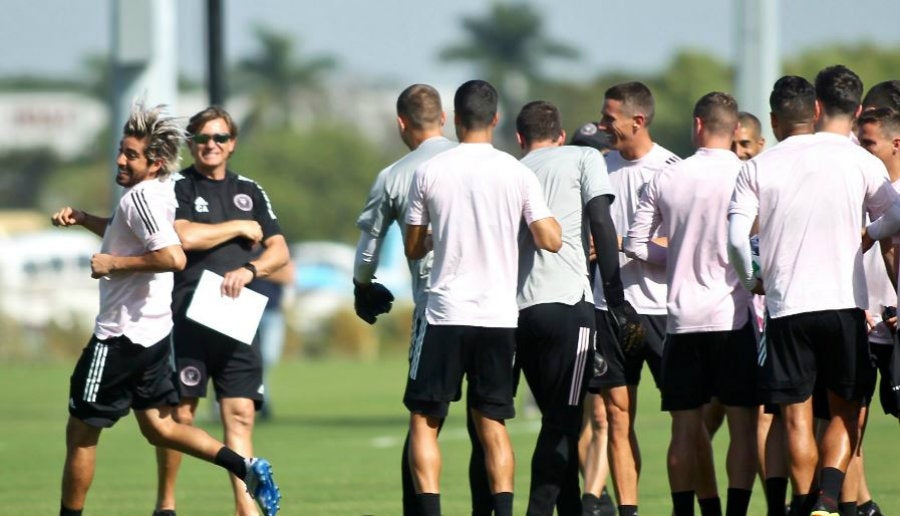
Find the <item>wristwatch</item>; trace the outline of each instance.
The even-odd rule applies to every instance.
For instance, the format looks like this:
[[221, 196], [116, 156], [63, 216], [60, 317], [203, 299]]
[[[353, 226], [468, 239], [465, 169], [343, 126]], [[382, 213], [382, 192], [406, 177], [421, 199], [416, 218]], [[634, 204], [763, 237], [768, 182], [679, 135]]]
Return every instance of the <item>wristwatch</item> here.
[[258, 272], [256, 266], [250, 262], [247, 262], [240, 267], [242, 267], [250, 271], [253, 275], [254, 280], [257, 276]]

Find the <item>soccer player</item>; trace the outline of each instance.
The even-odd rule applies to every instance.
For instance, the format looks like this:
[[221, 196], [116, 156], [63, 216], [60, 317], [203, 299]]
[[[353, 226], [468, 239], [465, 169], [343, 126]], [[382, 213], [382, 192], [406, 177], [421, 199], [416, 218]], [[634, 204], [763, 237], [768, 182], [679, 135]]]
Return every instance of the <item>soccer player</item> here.
[[[193, 164], [182, 171], [175, 183], [177, 206], [174, 225], [186, 253], [187, 263], [184, 271], [176, 274], [172, 303], [174, 315], [173, 341], [178, 385], [181, 398], [175, 418], [180, 422], [192, 425], [199, 398], [205, 397], [208, 380], [212, 379], [219, 404], [225, 443], [244, 455], [252, 455], [252, 433], [256, 410], [263, 404], [262, 361], [256, 336], [252, 347], [186, 318], [186, 311], [203, 270], [210, 270], [224, 277], [221, 287], [222, 295], [238, 297], [245, 286], [257, 277], [267, 277], [288, 264], [288, 249], [267, 195], [257, 183], [227, 169], [227, 161], [236, 148], [238, 129], [228, 112], [218, 107], [209, 107], [192, 116], [187, 127]], [[157, 453], [158, 473], [157, 516], [171, 516], [175, 507], [175, 482], [181, 459], [180, 453], [160, 448]], [[240, 515], [252, 515], [256, 511], [237, 477], [231, 476], [236, 512]]]
[[[604, 284], [612, 279], [597, 275], [594, 286], [594, 295], [597, 312], [597, 351], [605, 359], [606, 369], [590, 380], [589, 391], [602, 394], [609, 423], [610, 466], [614, 480], [619, 515], [632, 516], [637, 513], [640, 454], [634, 427], [637, 404], [637, 389], [643, 364], [646, 360], [657, 384], [665, 334], [666, 292], [664, 267], [620, 256], [621, 279], [625, 292], [625, 298], [640, 316], [643, 333], [619, 338], [620, 320], [604, 295]], [[605, 93], [599, 128], [609, 135], [614, 149], [605, 156], [615, 201], [610, 209], [619, 238], [627, 233], [641, 194], [652, 177], [664, 167], [677, 162], [679, 158], [652, 140], [649, 130], [654, 114], [654, 100], [649, 88], [641, 82], [627, 82], [610, 87]]]
[[[896, 310], [898, 295], [896, 288], [896, 264], [897, 246], [890, 241], [885, 240], [876, 244], [864, 256], [864, 261], [869, 299], [868, 317], [870, 353], [881, 376], [879, 384], [879, 395], [884, 412], [895, 417], [900, 416], [896, 394], [892, 391], [894, 341], [897, 325], [896, 315], [890, 317], [890, 310]], [[900, 190], [900, 116], [892, 109], [864, 103], [864, 110], [857, 122], [857, 135], [860, 145], [884, 163], [894, 188]], [[857, 498], [859, 505], [859, 514], [866, 516], [881, 516], [880, 509], [869, 491], [864, 470], [864, 455], [861, 444], [859, 455], [852, 458], [848, 478], [854, 472], [858, 478]], [[860, 431], [864, 432], [868, 416], [868, 406], [862, 408]], [[871, 402], [876, 384], [874, 376], [867, 390], [866, 400]], [[873, 103], [877, 101], [870, 90], [865, 99]], [[882, 252], [888, 253], [886, 262], [882, 262]]]
[[240, 479], [259, 504], [264, 514], [273, 516], [277, 512], [280, 493], [272, 478], [270, 465], [265, 459], [247, 459], [199, 429], [178, 423], [172, 418], [172, 407], [179, 399], [171, 379], [170, 352], [172, 272], [184, 269], [186, 258], [173, 225], [175, 202], [169, 174], [177, 169], [182, 133], [174, 119], [164, 116], [161, 106], [149, 110], [137, 103], [125, 124], [117, 158], [116, 182], [125, 189], [114, 214], [108, 218], [100, 217], [69, 207], [62, 208], [52, 216], [53, 225], [64, 227], [80, 225], [103, 238], [101, 249], [91, 260], [92, 277], [100, 280], [100, 308], [93, 335], [81, 356], [70, 379], [69, 418], [66, 430], [66, 459], [63, 474], [60, 516], [81, 515], [95, 471], [96, 449], [102, 429], [111, 427], [132, 408], [142, 433], [152, 445], [176, 449], [221, 466]]
[[[725, 406], [730, 436], [727, 463], [729, 481], [727, 515], [746, 515], [756, 470], [756, 378], [757, 348], [751, 320], [750, 295], [741, 285], [727, 258], [727, 210], [741, 161], [731, 149], [738, 124], [737, 102], [729, 95], [717, 91], [702, 96], [694, 106], [692, 139], [698, 150], [693, 156], [668, 167], [651, 179], [634, 216], [624, 248], [626, 254], [633, 258], [665, 265], [667, 282], [667, 332], [662, 362], [661, 380], [662, 408], [672, 415], [672, 432], [668, 455], [668, 471], [675, 516], [693, 514], [695, 493], [703, 515], [722, 514], [718, 493], [696, 491], [694, 486], [703, 460], [712, 461], [711, 443], [703, 421], [702, 408], [714, 394]], [[650, 237], [657, 228], [669, 237], [667, 251], [651, 245]]]
[[[586, 386], [595, 331], [592, 296], [587, 267], [589, 233], [593, 235], [599, 263], [607, 279], [606, 296], [610, 303], [629, 315], [633, 324], [640, 324], [637, 314], [625, 301], [619, 272], [617, 239], [609, 208], [613, 197], [602, 154], [593, 149], [563, 145], [565, 138], [558, 109], [548, 102], [535, 101], [523, 106], [516, 120], [517, 140], [527, 155], [520, 161], [534, 171], [542, 187], [549, 207], [562, 226], [563, 246], [557, 254], [537, 249], [529, 232], [520, 232], [518, 297], [519, 313], [516, 360], [524, 374], [543, 416], [531, 465], [531, 487], [527, 515], [553, 515], [555, 505], [558, 514], [580, 516], [582, 512], [578, 496], [578, 439], [582, 416], [581, 403]], [[598, 500], [595, 494], [585, 493], [585, 513], [594, 514]]]
[[484, 453], [495, 515], [512, 515], [514, 459], [504, 421], [514, 416], [513, 395], [513, 362], [517, 321], [516, 290], [519, 229], [523, 218], [539, 248], [555, 252], [562, 246], [560, 226], [548, 209], [535, 174], [512, 157], [490, 145], [497, 122], [497, 92], [487, 81], [471, 80], [458, 87], [454, 100], [456, 132], [461, 145], [437, 155], [416, 170], [409, 193], [405, 250], [409, 259], [422, 259], [426, 254], [430, 223], [434, 254], [425, 313], [426, 325], [413, 350], [404, 401], [411, 414], [409, 451], [419, 507], [426, 516], [440, 514], [439, 482], [441, 463], [437, 434], [451, 401], [459, 400], [463, 375], [467, 376], [470, 410]]
[[732, 149], [742, 161], [751, 159], [760, 153], [765, 146], [765, 139], [762, 135], [762, 128], [759, 119], [751, 113], [742, 111], [739, 114], [739, 126], [733, 142]]
[[[374, 281], [382, 242], [391, 224], [395, 221], [402, 228], [408, 206], [408, 194], [413, 174], [418, 166], [438, 154], [457, 145], [442, 135], [445, 116], [438, 93], [431, 85], [415, 84], [406, 88], [397, 98], [397, 123], [401, 138], [410, 150], [409, 154], [384, 169], [378, 174], [356, 223], [361, 232], [357, 247], [354, 274], [355, 310], [361, 318], [372, 324], [381, 313], [390, 308], [393, 296], [384, 286]], [[409, 260], [414, 306], [411, 340], [411, 347], [425, 327], [424, 313], [427, 299], [426, 289], [431, 268], [432, 256], [430, 252], [421, 260]], [[470, 467], [473, 513], [477, 515], [490, 513], [492, 502], [485, 475], [481, 448], [469, 416], [468, 428], [474, 446]], [[418, 514], [408, 455], [409, 435], [403, 446], [401, 469], [403, 512], [406, 516]]]
[[[888, 214], [886, 219], [872, 224], [865, 239], [883, 237], [896, 231], [900, 198], [887, 180], [884, 165], [851, 142], [847, 137], [858, 109], [862, 86], [857, 76], [842, 65], [823, 70], [817, 77], [814, 102], [809, 84], [799, 77], [784, 77], [777, 82], [772, 97], [791, 97], [773, 105], [773, 129], [776, 133], [794, 124], [807, 125], [815, 116], [820, 133], [790, 136], [746, 165], [739, 174], [729, 212], [729, 256], [746, 288], [760, 290], [764, 284], [768, 314], [766, 333], [766, 361], [762, 369], [761, 382], [766, 401], [779, 404], [788, 430], [792, 482], [796, 491], [792, 509], [799, 515], [800, 507], [811, 507], [813, 516], [836, 514], [846, 467], [859, 442], [857, 426], [862, 394], [862, 381], [869, 370], [864, 311], [867, 301], [859, 235], [864, 211]], [[819, 452], [814, 438], [811, 395], [817, 382], [826, 389], [831, 416]], [[755, 216], [759, 216], [760, 281], [752, 271], [748, 235]], [[810, 494], [818, 462], [821, 466], [818, 493]]]
[[[583, 403], [583, 421], [578, 444], [580, 468], [584, 481], [582, 502], [585, 513], [597, 516], [615, 516], [616, 507], [607, 490], [606, 481], [609, 473], [608, 450], [608, 421], [605, 406], [602, 397], [598, 394], [587, 392]], [[610, 136], [605, 132], [600, 130], [596, 122], [588, 122], [580, 127], [571, 138], [570, 145], [595, 148], [604, 155], [611, 151]], [[595, 279], [597, 260], [592, 237], [590, 243], [589, 277], [592, 285]]]

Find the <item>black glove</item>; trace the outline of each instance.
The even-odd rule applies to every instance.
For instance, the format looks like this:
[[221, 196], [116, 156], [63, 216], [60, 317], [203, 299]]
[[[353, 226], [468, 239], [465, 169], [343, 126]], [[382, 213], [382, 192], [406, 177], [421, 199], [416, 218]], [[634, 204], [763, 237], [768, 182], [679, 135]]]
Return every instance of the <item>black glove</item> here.
[[368, 284], [363, 284], [357, 283], [354, 279], [354, 308], [357, 315], [363, 320], [370, 324], [374, 324], [378, 315], [386, 313], [391, 310], [394, 297], [390, 291], [382, 285], [376, 282], [371, 282]]
[[626, 358], [640, 355], [643, 351], [645, 346], [644, 334], [644, 330], [641, 324], [639, 316], [630, 303], [626, 300], [622, 304], [615, 307], [608, 307], [614, 323], [620, 348], [621, 348]]

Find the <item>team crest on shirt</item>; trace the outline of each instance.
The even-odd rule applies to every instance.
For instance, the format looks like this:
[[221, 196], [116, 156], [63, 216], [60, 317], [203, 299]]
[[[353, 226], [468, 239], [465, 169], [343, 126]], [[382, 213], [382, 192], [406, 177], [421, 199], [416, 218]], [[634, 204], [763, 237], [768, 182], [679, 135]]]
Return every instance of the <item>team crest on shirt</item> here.
[[199, 384], [201, 379], [201, 374], [198, 368], [194, 366], [187, 366], [180, 371], [179, 376], [180, 380], [184, 385], [189, 386], [195, 386]]
[[194, 203], [194, 211], [198, 213], [209, 213], [209, 204], [205, 199], [201, 197], [196, 197]]
[[649, 182], [645, 182], [647, 183], [644, 183], [639, 187], [637, 191], [637, 195], [638, 199], [642, 198], [649, 184]]
[[243, 211], [251, 211], [253, 207], [253, 202], [250, 196], [246, 194], [241, 193], [234, 196], [233, 201], [237, 208]]

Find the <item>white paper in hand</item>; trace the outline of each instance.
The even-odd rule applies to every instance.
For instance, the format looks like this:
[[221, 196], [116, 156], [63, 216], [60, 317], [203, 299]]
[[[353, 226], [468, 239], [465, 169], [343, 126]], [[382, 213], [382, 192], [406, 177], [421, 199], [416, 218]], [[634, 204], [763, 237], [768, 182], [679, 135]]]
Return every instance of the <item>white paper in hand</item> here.
[[201, 276], [186, 314], [188, 318], [207, 327], [244, 343], [250, 345], [256, 332], [268, 299], [267, 297], [245, 287], [237, 298], [231, 298], [221, 294], [221, 285], [224, 278], [219, 275], [208, 270], [204, 270]]

